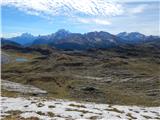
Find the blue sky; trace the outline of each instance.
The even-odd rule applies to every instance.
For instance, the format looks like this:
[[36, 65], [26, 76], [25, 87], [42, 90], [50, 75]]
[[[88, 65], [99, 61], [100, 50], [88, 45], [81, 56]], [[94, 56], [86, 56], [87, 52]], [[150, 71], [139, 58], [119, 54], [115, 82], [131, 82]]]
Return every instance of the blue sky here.
[[141, 0], [123, 0], [123, 2], [116, 2], [119, 0], [81, 0], [79, 3], [79, 0], [20, 0], [4, 0], [1, 4], [2, 6], [1, 11], [2, 37], [11, 37], [19, 35], [22, 33], [26, 32], [30, 33], [34, 35], [39, 35], [39, 34], [43, 35], [53, 33], [59, 29], [63, 28], [72, 32], [78, 32], [83, 33], [93, 31], [106, 31], [115, 34], [125, 31], [128, 32], [137, 31], [135, 32], [140, 32], [147, 35], [160, 35], [159, 28], [159, 5], [158, 7], [159, 2], [154, 2], [151, 0], [139, 1]]

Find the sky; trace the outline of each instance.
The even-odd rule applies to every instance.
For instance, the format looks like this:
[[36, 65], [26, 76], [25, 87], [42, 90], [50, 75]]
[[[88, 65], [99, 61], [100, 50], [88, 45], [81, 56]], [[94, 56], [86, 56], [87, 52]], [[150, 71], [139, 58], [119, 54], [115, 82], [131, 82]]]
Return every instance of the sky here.
[[34, 35], [45, 35], [53, 33], [60, 29], [65, 29], [71, 32], [84, 33], [94, 31], [104, 31], [109, 32], [113, 34], [117, 34], [121, 32], [139, 32], [148, 35], [160, 35], [159, 27], [160, 21], [160, 14], [159, 12], [160, 2], [151, 0], [1, 0], [0, 5], [1, 3], [1, 36], [6, 37], [11, 37], [19, 35], [23, 33], [30, 33]]

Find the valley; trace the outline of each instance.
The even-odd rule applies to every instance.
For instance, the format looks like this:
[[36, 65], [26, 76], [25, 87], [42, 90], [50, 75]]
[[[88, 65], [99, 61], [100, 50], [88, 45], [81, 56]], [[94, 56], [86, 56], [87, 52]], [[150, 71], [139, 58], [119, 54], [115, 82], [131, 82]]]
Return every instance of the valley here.
[[[30, 52], [26, 53], [24, 49], [30, 49], [26, 48], [21, 49], [13, 48], [7, 47], [9, 48], [2, 48], [2, 53], [4, 53], [11, 57], [11, 62], [2, 65], [2, 79], [29, 85], [33, 85], [42, 89], [48, 92], [47, 96], [52, 97], [69, 99], [74, 100], [80, 100], [92, 102], [108, 103], [112, 104], [135, 105], [140, 105], [155, 106], [160, 104], [159, 97], [159, 89], [160, 85], [159, 78], [160, 72], [159, 62], [160, 64], [159, 54], [156, 50], [148, 48], [148, 49], [138, 47], [144, 51], [140, 52], [137, 47], [136, 49], [128, 47], [104, 50], [72, 51], [67, 51], [59, 50], [54, 48], [46, 47], [32, 48]], [[29, 60], [23, 62], [16, 61], [16, 58], [24, 58]], [[5, 94], [5, 90], [2, 90], [2, 95]]]
[[160, 18], [159, 9], [160, 1], [156, 0], [0, 0], [1, 10], [1, 29], [0, 33], [1, 45], [1, 78], [0, 82], [1, 86], [0, 105], [0, 120], [160, 120]]
[[[2, 100], [5, 99], [4, 103], [7, 100], [13, 100], [13, 104], [17, 104], [17, 101], [23, 99], [27, 100], [27, 102], [31, 102], [30, 99], [38, 99], [42, 102], [44, 98], [47, 103], [51, 99], [55, 99], [73, 101], [80, 102], [85, 105], [88, 102], [92, 102], [91, 105], [95, 104], [99, 105], [103, 104], [111, 106], [117, 105], [120, 106], [112, 109], [116, 110], [120, 107], [127, 106], [127, 109], [132, 109], [129, 106], [146, 107], [147, 112], [150, 108], [155, 107], [154, 110], [159, 109], [160, 101], [160, 53], [159, 40], [151, 41], [135, 44], [120, 44], [116, 46], [104, 48], [95, 48], [84, 50], [69, 50], [56, 48], [49, 45], [23, 46], [10, 42], [6, 44], [2, 43], [2, 75], [1, 73], [2, 81]], [[24, 108], [12, 110], [11, 106], [4, 104], [4, 105], [8, 110], [2, 112], [6, 112], [4, 116], [4, 120], [25, 119], [32, 119], [29, 117], [38, 117], [32, 120], [42, 119], [47, 113], [42, 110], [38, 111], [44, 114], [42, 115], [38, 115], [35, 110], [27, 109], [30, 111], [23, 111]], [[95, 117], [91, 116], [82, 117], [80, 113], [84, 114], [80, 109], [74, 114], [75, 110], [71, 110], [72, 112], [64, 114], [64, 119], [93, 119], [107, 119], [108, 116], [118, 119], [132, 119], [140, 114], [133, 115], [125, 112], [129, 117], [122, 115], [116, 114], [110, 116], [110, 111], [111, 107], [107, 108], [109, 113], [102, 113], [106, 111], [101, 110], [101, 114]], [[159, 119], [159, 112], [153, 115], [146, 117], [141, 116], [139, 119]], [[55, 118], [62, 114], [53, 112], [55, 114], [54, 119]], [[142, 112], [138, 107], [138, 112]], [[8, 118], [8, 111], [12, 112], [10, 113]], [[13, 113], [17, 110], [20, 112]], [[46, 120], [51, 118], [45, 117]], [[67, 107], [63, 109], [69, 109]], [[77, 117], [74, 116], [77, 114]], [[22, 105], [24, 105], [22, 101]]]

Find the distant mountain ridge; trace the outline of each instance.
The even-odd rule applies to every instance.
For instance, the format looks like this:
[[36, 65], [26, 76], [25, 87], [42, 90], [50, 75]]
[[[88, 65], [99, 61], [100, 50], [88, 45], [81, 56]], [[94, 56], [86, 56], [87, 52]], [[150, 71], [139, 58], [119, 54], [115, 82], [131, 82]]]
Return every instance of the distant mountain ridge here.
[[151, 36], [153, 35], [147, 36], [145, 35], [137, 32], [133, 32], [129, 33], [125, 32], [123, 32], [116, 35], [124, 40], [123, 42], [133, 43], [146, 42], [150, 40], [154, 40], [155, 38], [155, 40], [160, 38], [159, 36]]
[[54, 33], [49, 35], [39, 36], [36, 37], [30, 34], [26, 33], [25, 33], [20, 36], [15, 37], [7, 39], [8, 40], [16, 42], [22, 45], [23, 45], [27, 44], [31, 46], [40, 45], [47, 45], [62, 49], [84, 49], [101, 48], [105, 48], [117, 46], [123, 44], [133, 44], [144, 43], [148, 41], [159, 40], [160, 40], [160, 37], [158, 36], [147, 36], [143, 34], [136, 32], [126, 33], [128, 32], [123, 32], [116, 35], [111, 34], [107, 32], [102, 31], [98, 32], [91, 32], [83, 34], [79, 33], [72, 33], [64, 29], [61, 29]]
[[1, 45], [2, 47], [6, 45], [21, 46], [19, 43], [12, 41], [2, 38], [1, 39]]
[[24, 33], [19, 36], [6, 39], [14, 42], [16, 42], [22, 45], [26, 45], [31, 43], [38, 37], [36, 37], [29, 33]]

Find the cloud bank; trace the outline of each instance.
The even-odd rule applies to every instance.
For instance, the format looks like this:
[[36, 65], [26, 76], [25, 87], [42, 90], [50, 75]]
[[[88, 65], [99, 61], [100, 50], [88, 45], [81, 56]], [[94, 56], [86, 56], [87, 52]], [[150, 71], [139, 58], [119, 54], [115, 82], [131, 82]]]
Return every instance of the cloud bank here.
[[93, 23], [101, 25], [110, 25], [111, 23], [111, 22], [105, 19], [104, 21], [104, 19], [94, 18], [76, 18], [77, 20], [78, 21], [82, 23], [87, 24]]
[[112, 3], [114, 2], [109, 2], [106, 0], [2, 0], [1, 3], [3, 5], [8, 5], [16, 7], [20, 9], [21, 10], [25, 11], [30, 14], [38, 15], [40, 14], [57, 15], [67, 15], [65, 16], [72, 15], [77, 15], [82, 14], [80, 15], [98, 16], [112, 16], [119, 15], [123, 13], [122, 7], [120, 4]]
[[136, 6], [138, 7], [132, 8], [131, 7], [130, 11], [131, 14], [135, 14], [142, 13], [146, 8], [147, 10], [148, 6], [147, 4], [143, 4], [141, 5]]
[[[126, 10], [122, 4], [116, 2], [112, 2], [115, 0], [1, 0], [1, 5], [4, 6], [10, 6], [15, 7], [22, 11], [23, 11], [28, 14], [33, 15], [44, 17], [48, 19], [53, 19], [55, 15], [56, 16], [60, 16], [67, 17], [65, 18], [71, 20], [71, 18], [76, 20], [77, 22], [86, 23], [91, 23], [102, 25], [110, 25], [111, 23], [112, 22], [107, 19], [110, 17], [112, 17], [122, 15], [127, 13]], [[128, 10], [130, 11], [128, 13], [132, 14], [136, 14], [141, 12], [144, 10], [146, 6], [144, 5], [133, 8]]]

